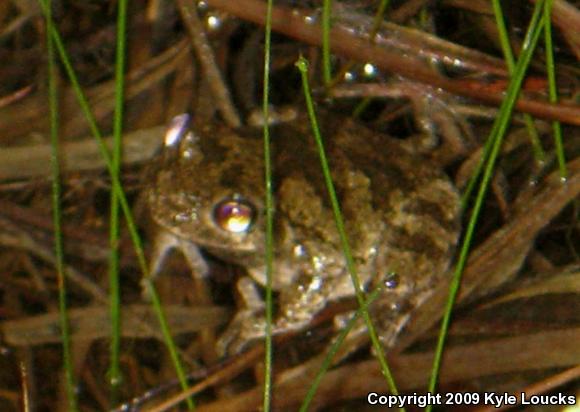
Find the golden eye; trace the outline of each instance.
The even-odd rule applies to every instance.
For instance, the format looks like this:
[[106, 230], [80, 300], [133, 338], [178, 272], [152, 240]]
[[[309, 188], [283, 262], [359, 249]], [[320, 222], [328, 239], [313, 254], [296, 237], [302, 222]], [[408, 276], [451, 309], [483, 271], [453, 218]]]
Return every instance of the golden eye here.
[[236, 198], [231, 198], [222, 201], [217, 204], [214, 209], [213, 215], [215, 223], [223, 230], [233, 233], [241, 233], [249, 231], [253, 224], [254, 223], [255, 213], [254, 207], [247, 202]]

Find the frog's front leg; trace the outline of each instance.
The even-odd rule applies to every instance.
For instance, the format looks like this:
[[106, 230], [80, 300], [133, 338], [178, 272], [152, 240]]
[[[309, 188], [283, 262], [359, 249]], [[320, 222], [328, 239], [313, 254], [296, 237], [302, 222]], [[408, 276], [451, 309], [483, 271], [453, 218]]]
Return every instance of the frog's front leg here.
[[[207, 278], [209, 270], [207, 262], [201, 253], [199, 247], [195, 244], [177, 236], [168, 230], [158, 230], [153, 237], [153, 246], [151, 256], [150, 276], [149, 281], [142, 279], [142, 293], [144, 300], [150, 300], [151, 296], [148, 288], [152, 285], [152, 280], [163, 270], [163, 266], [167, 258], [172, 250], [177, 250], [182, 254], [191, 272], [193, 284], [193, 294], [196, 304], [200, 306], [209, 306], [214, 304]], [[216, 356], [215, 349], [216, 331], [212, 328], [206, 328], [201, 330], [199, 339], [202, 356], [205, 362], [211, 363], [215, 361]]]
[[[274, 319], [271, 330], [273, 335], [299, 331], [308, 327], [314, 317], [330, 302], [353, 294], [353, 288], [349, 277], [322, 280], [320, 275], [299, 280], [294, 284], [280, 292], [278, 313], [274, 314]], [[228, 353], [239, 353], [250, 343], [264, 338], [266, 334], [266, 326], [265, 303], [257, 288], [257, 284], [249, 277], [244, 277], [238, 283], [238, 291], [244, 301], [244, 308], [236, 316], [218, 342], [218, 351], [221, 355]]]
[[239, 310], [220, 338], [217, 343], [217, 350], [218, 354], [223, 355], [230, 353], [239, 353], [252, 341], [265, 335], [266, 320], [265, 313], [265, 303], [259, 292], [256, 284], [248, 275], [238, 280], [237, 285], [237, 290], [242, 300], [243, 309]]
[[[207, 263], [199, 250], [198, 246], [179, 237], [167, 230], [158, 230], [155, 234], [153, 240], [153, 246], [150, 259], [150, 276], [149, 280], [155, 279], [162, 270], [165, 262], [171, 251], [177, 250], [183, 254], [194, 278], [199, 279], [206, 278], [209, 271]], [[144, 298], [147, 299], [147, 290], [146, 285], [147, 283], [144, 278], [141, 283], [142, 291]]]

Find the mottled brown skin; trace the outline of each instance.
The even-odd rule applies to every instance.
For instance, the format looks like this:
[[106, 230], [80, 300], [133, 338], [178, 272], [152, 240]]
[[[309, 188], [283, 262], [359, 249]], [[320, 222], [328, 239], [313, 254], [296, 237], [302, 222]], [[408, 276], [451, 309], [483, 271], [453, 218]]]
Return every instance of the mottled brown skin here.
[[[445, 174], [434, 165], [410, 152], [400, 141], [374, 133], [350, 120], [338, 122], [326, 114], [320, 121], [325, 146], [358, 274], [367, 291], [388, 279], [387, 286], [373, 305], [372, 313], [386, 345], [390, 345], [413, 310], [426, 297], [431, 286], [439, 280], [449, 265], [459, 234], [459, 200], [456, 190]], [[238, 286], [245, 303], [220, 341], [221, 351], [237, 351], [250, 341], [265, 336], [263, 305], [254, 287], [265, 284], [264, 263], [264, 189], [263, 144], [260, 131], [235, 131], [213, 126], [201, 126], [175, 146], [167, 148], [154, 170], [148, 196], [152, 217], [162, 228], [189, 245], [197, 245], [220, 258], [247, 268], [249, 277], [241, 279]], [[278, 310], [273, 327], [274, 333], [302, 329], [329, 303], [354, 296], [354, 289], [348, 273], [309, 123], [305, 117], [293, 122], [272, 128], [275, 209], [275, 231], [274, 288], [279, 293]], [[255, 221], [246, 233], [230, 233], [216, 224], [213, 212], [215, 205], [225, 198], [241, 198], [255, 209]]]

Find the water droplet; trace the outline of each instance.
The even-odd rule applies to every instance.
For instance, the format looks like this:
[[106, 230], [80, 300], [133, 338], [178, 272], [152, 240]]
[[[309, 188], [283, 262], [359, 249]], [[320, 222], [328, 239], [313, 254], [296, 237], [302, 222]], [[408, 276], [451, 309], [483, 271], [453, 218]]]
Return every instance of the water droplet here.
[[314, 16], [305, 16], [304, 19], [305, 23], [310, 24], [315, 24], [317, 22], [317, 18]]
[[323, 260], [318, 256], [314, 256], [312, 259], [313, 267], [314, 267], [316, 271], [321, 271], [324, 267], [325, 266]]
[[401, 311], [402, 305], [398, 302], [393, 302], [392, 304], [391, 302], [390, 308], [393, 312], [397, 312]]
[[347, 82], [352, 82], [356, 80], [356, 75], [355, 73], [351, 71], [348, 71], [344, 73], [344, 80]]
[[399, 277], [397, 273], [391, 272], [386, 277], [384, 283], [385, 287], [389, 289], [395, 289], [399, 284]]
[[[460, 59], [456, 58], [454, 60], [453, 58], [453, 63], [452, 63], [455, 68], [461, 68], [465, 67], [465, 63]], [[435, 63], [437, 63], [436, 61]]]
[[320, 289], [322, 285], [322, 280], [320, 276], [314, 276], [309, 286], [309, 289], [312, 290], [316, 291], [320, 290]]
[[538, 184], [538, 179], [535, 177], [533, 177], [528, 180], [528, 185], [533, 188], [534, 186], [535, 188]]
[[562, 184], [567, 184], [568, 180], [568, 178], [564, 176], [562, 176], [561, 175], [560, 180]]
[[301, 244], [297, 244], [293, 249], [293, 253], [295, 257], [304, 257], [306, 253], [306, 251], [303, 245]]
[[366, 63], [363, 67], [363, 72], [366, 78], [373, 78], [377, 75], [377, 71], [376, 67], [372, 64], [370, 63]]
[[177, 223], [182, 223], [187, 222], [193, 219], [195, 219], [195, 213], [193, 213], [191, 214], [183, 212], [185, 213], [179, 213], [175, 215], [174, 216], [174, 222]]
[[206, 18], [206, 25], [209, 30], [214, 31], [218, 30], [222, 25], [223, 22], [221, 18], [217, 15], [213, 14], [209, 14]]
[[109, 380], [111, 386], [119, 386], [121, 385], [123, 381], [123, 377], [122, 376], [118, 376], [116, 377], [111, 377]]
[[194, 152], [193, 150], [189, 148], [190, 149], [186, 149], [182, 151], [181, 152], [181, 157], [184, 159], [189, 159], [193, 158], [194, 154]]

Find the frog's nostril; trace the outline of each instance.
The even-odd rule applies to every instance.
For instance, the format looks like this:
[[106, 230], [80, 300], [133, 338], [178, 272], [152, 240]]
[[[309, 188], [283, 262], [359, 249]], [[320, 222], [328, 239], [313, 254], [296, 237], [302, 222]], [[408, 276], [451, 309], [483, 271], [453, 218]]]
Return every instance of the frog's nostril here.
[[248, 202], [237, 197], [233, 197], [221, 201], [215, 206], [213, 214], [214, 222], [222, 229], [234, 233], [239, 233], [248, 232], [251, 228], [255, 219], [255, 208]]

